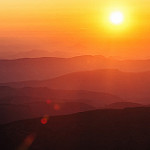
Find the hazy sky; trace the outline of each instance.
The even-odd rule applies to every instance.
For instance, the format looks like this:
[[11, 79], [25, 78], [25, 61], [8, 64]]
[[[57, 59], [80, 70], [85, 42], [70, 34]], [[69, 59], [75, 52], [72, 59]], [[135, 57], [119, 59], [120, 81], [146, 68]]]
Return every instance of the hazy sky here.
[[[150, 37], [150, 0], [125, 0], [119, 1], [107, 0], [103, 1], [97, 0], [31, 0], [6, 0], [0, 2], [0, 52], [13, 51], [28, 51], [32, 49], [40, 49], [52, 51], [60, 51], [77, 52], [87, 54], [100, 54], [108, 56], [112, 56], [142, 58], [150, 58], [150, 43], [149, 45]], [[125, 18], [124, 23], [120, 26], [115, 26], [111, 24], [108, 20], [109, 16], [114, 10], [118, 10], [124, 13]]]

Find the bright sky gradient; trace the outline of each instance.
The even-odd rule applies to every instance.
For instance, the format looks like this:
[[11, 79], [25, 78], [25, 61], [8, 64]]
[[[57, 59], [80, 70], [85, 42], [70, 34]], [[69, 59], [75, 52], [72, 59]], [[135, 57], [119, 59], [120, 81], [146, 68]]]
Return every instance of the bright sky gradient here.
[[[54, 51], [77, 52], [85, 54], [99, 54], [107, 56], [115, 56], [123, 58], [150, 58], [150, 0], [121, 0], [116, 1], [112, 0], [107, 0], [103, 1], [97, 0], [31, 0], [6, 0], [0, 2], [0, 52], [7, 51], [28, 51], [32, 49], [41, 49], [45, 50]], [[117, 10], [121, 11], [125, 15], [125, 19], [123, 24], [119, 26], [112, 25], [109, 20], [110, 14]]]

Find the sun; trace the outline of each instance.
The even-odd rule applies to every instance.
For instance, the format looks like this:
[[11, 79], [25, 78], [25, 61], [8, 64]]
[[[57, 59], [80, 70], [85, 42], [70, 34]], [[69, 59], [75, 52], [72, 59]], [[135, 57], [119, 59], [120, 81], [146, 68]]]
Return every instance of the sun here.
[[124, 20], [124, 16], [122, 12], [118, 11], [114, 11], [116, 12], [112, 12], [110, 15], [110, 22], [116, 25], [118, 25], [122, 24]]

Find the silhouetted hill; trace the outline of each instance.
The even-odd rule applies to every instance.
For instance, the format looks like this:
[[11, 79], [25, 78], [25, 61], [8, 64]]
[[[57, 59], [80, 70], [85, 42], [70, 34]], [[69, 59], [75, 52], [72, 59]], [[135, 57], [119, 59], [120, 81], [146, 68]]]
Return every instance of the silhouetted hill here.
[[17, 88], [13, 88], [7, 87], [3, 86], [5, 87], [0, 87], [0, 104], [4, 104], [8, 103], [11, 104], [23, 104], [27, 103], [44, 102], [46, 103], [47, 100], [49, 100], [52, 102], [76, 102], [85, 103], [91, 105], [95, 107], [102, 107], [108, 104], [115, 103], [113, 102], [124, 101], [119, 97], [114, 95], [101, 92], [96, 92], [80, 90], [55, 90], [47, 88], [38, 87], [32, 88], [33, 87]]
[[39, 117], [47, 115], [53, 116], [60, 115], [71, 114], [79, 112], [83, 112], [85, 111], [92, 110], [96, 109], [96, 108], [87, 104], [82, 103], [78, 102], [72, 102], [56, 103], [52, 102], [49, 104], [42, 102], [34, 102], [36, 103], [20, 104], [0, 104], [0, 124], [8, 123], [14, 121], [27, 119]]
[[[104, 108], [104, 106], [110, 104], [114, 102], [123, 101], [122, 99], [114, 95], [109, 94], [100, 92], [83, 91], [75, 90], [56, 90], [45, 88], [40, 87], [34, 88], [30, 87], [20, 88], [0, 87], [0, 124], [17, 120], [30, 118], [39, 117], [44, 115], [47, 114], [52, 116], [55, 115], [69, 114], [82, 111], [85, 111], [98, 108]], [[60, 107], [59, 112], [54, 109], [55, 107]]]
[[25, 58], [13, 60], [0, 60], [0, 82], [12, 82], [16, 81], [33, 80], [41, 80], [53, 78], [62, 75], [73, 72], [90, 70], [101, 69], [118, 69], [124, 71], [146, 71], [150, 70], [150, 60], [118, 60], [110, 58], [107, 58], [99, 55], [95, 56], [85, 55], [86, 56], [81, 56], [70, 58], [57, 58], [53, 57], [41, 58]]
[[50, 117], [46, 125], [41, 125], [41, 119], [34, 119], [14, 122], [6, 125], [0, 126], [1, 149], [10, 150], [20, 149], [41, 150], [50, 150], [48, 149], [57, 150], [61, 149], [66, 150], [96, 150], [100, 149], [105, 150], [146, 150], [150, 149], [149, 141], [150, 137], [150, 108], [133, 108], [135, 109], [113, 110], [99, 110], [80, 113], [64, 116]]
[[118, 109], [131, 108], [140, 107], [144, 107], [142, 104], [130, 102], [115, 102], [117, 103], [113, 103], [106, 106], [105, 108], [112, 109]]
[[41, 87], [49, 87], [55, 89], [76, 90], [84, 90], [102, 92], [114, 94], [124, 98], [128, 101], [129, 98], [135, 100], [133, 99], [139, 98], [137, 99], [148, 97], [150, 97], [150, 72], [141, 72], [137, 73], [129, 72], [124, 72], [117, 70], [109, 69], [105, 69], [103, 70], [85, 71], [81, 72], [77, 72], [64, 75], [53, 79], [41, 81], [33, 81], [10, 83], [4, 85], [6, 85], [14, 87], [34, 86]]

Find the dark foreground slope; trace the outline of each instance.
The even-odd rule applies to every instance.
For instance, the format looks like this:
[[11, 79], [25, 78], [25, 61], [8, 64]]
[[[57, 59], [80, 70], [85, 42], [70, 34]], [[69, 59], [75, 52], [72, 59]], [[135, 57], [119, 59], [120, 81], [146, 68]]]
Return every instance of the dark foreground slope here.
[[1, 149], [8, 150], [12, 150], [16, 149], [23, 150], [21, 149], [38, 150], [74, 150], [110, 150], [150, 150], [149, 138], [150, 140], [150, 108], [131, 108], [133, 109], [115, 110], [100, 110], [92, 111], [65, 116], [51, 117], [46, 125], [42, 125], [40, 122], [40, 119], [27, 120], [15, 122], [1, 127], [0, 135], [1, 137]]

